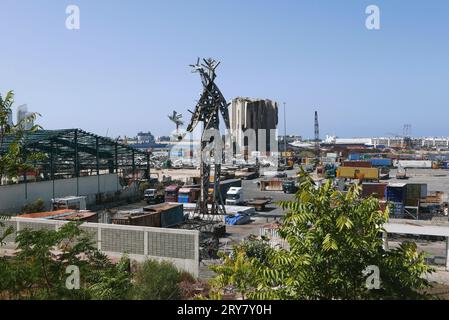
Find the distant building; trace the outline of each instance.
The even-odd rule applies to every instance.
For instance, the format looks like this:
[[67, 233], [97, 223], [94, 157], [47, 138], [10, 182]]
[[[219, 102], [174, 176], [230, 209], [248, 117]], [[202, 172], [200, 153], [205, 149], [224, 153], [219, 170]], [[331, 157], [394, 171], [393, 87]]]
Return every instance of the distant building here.
[[171, 141], [171, 137], [169, 136], [159, 136], [157, 140], [159, 142], [169, 142]]
[[[230, 129], [236, 139], [236, 143], [239, 144], [240, 150], [245, 150], [244, 154], [253, 151], [267, 151], [265, 152], [275, 151], [270, 144], [271, 141], [276, 140], [277, 136], [276, 131], [278, 123], [278, 107], [277, 103], [267, 99], [255, 99], [239, 97], [232, 100], [231, 106], [229, 107]], [[248, 150], [250, 149], [254, 149], [254, 142], [250, 142], [249, 139], [253, 139], [248, 134], [249, 129], [253, 129], [255, 133], [255, 150]], [[262, 129], [266, 130], [265, 133], [258, 131]], [[276, 143], [276, 150], [277, 148], [277, 141]]]
[[16, 117], [18, 124], [21, 121], [26, 118], [26, 114], [28, 113], [27, 105], [20, 105], [17, 109], [17, 119]]
[[7, 120], [8, 125], [13, 126], [13, 114], [11, 110], [8, 115], [8, 122]]
[[155, 143], [155, 139], [151, 132], [139, 132], [137, 135], [137, 143], [142, 144], [146, 143], [151, 144]]
[[[17, 108], [17, 124], [21, 123], [24, 120], [32, 115], [32, 113], [28, 111], [27, 105], [22, 105]], [[22, 126], [24, 130], [30, 130], [34, 125], [34, 121], [26, 121]]]

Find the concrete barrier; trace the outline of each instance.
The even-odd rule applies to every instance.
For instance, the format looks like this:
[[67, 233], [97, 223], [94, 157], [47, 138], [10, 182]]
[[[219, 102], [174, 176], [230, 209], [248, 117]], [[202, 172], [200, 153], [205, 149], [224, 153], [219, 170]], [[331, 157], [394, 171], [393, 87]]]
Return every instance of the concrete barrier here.
[[[80, 227], [89, 234], [96, 248], [111, 257], [119, 257], [125, 254], [134, 260], [142, 262], [148, 259], [171, 262], [179, 269], [190, 273], [197, 278], [199, 274], [199, 231], [129, 226], [89, 223], [85, 223]], [[24, 229], [39, 230], [45, 229], [50, 230], [56, 230], [68, 222], [60, 221], [52, 221], [41, 219], [12, 218], [4, 222], [5, 227], [0, 227], [0, 234], [7, 228], [11, 226], [15, 232], [4, 241], [10, 245], [15, 243], [16, 233]]]

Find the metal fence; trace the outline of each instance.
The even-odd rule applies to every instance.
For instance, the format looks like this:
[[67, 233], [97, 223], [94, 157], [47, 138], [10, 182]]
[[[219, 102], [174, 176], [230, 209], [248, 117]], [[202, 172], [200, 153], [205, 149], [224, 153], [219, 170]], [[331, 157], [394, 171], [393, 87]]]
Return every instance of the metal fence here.
[[279, 248], [288, 250], [289, 246], [288, 242], [281, 237], [278, 232], [278, 229], [274, 229], [269, 227], [263, 227], [259, 229], [259, 236], [262, 237], [268, 237], [270, 246], [274, 248]]

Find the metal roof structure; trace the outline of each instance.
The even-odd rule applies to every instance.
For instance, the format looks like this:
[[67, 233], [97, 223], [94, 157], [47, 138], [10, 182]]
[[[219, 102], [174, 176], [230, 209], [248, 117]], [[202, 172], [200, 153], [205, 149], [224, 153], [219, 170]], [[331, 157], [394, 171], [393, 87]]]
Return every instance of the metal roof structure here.
[[449, 224], [445, 223], [441, 224], [435, 224], [431, 222], [426, 221], [406, 220], [395, 219], [391, 219], [388, 223], [383, 226], [386, 232], [383, 236], [384, 244], [385, 247], [388, 248], [388, 234], [397, 234], [416, 235], [435, 236], [446, 237], [446, 250], [445, 262], [446, 270], [449, 270]]
[[[84, 175], [94, 175], [104, 173], [112, 173], [133, 174], [133, 176], [142, 170], [144, 171], [144, 177], [148, 179], [150, 172], [150, 154], [146, 152], [131, 147], [108, 138], [99, 136], [79, 129], [65, 129], [61, 130], [40, 130], [33, 132], [26, 132], [24, 136], [23, 142], [25, 153], [40, 152], [43, 156], [41, 160], [33, 161], [32, 165], [36, 170], [41, 180], [52, 180], [56, 179], [78, 177]], [[14, 139], [12, 136], [7, 136], [0, 154], [6, 150]]]

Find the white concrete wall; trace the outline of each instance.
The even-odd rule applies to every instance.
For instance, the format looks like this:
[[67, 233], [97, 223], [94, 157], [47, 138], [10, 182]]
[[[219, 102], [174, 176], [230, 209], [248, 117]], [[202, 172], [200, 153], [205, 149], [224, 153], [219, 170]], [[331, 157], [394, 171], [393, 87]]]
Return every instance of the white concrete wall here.
[[[199, 231], [193, 230], [170, 229], [133, 226], [111, 225], [107, 224], [85, 223], [80, 227], [89, 234], [96, 248], [111, 257], [119, 257], [125, 254], [131, 259], [142, 262], [148, 259], [171, 262], [179, 269], [190, 273], [197, 278], [199, 274]], [[67, 222], [38, 219], [12, 218], [5, 222], [6, 227], [0, 227], [0, 235], [7, 227], [12, 226], [16, 232], [24, 229], [39, 230], [43, 229], [52, 230], [56, 230]], [[8, 247], [14, 247], [15, 233], [5, 240]]]
[[19, 213], [22, 207], [27, 204], [32, 203], [39, 199], [43, 199], [49, 209], [52, 198], [70, 196], [88, 196], [88, 201], [95, 201], [95, 194], [99, 193], [114, 192], [121, 190], [118, 180], [117, 174], [108, 174], [106, 175], [84, 177], [51, 181], [37, 182], [19, 184], [3, 186], [0, 186], [0, 213], [6, 213], [10, 214]]

